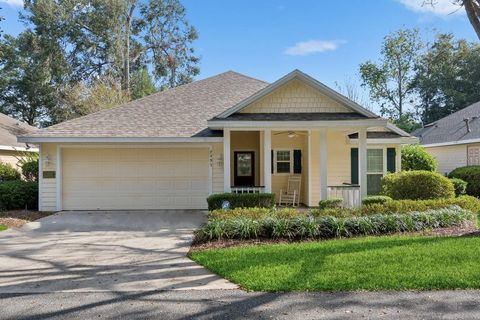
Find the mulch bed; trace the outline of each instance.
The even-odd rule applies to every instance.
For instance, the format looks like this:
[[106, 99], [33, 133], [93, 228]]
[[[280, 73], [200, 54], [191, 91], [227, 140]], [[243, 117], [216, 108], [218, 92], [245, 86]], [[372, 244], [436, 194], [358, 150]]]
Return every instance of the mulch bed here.
[[[223, 240], [204, 243], [193, 243], [190, 250], [195, 251], [210, 249], [220, 249], [234, 247], [254, 245], [277, 244], [283, 244], [299, 242], [306, 242], [321, 241], [323, 240], [311, 239], [302, 240], [274, 239], [253, 239], [251, 240]], [[407, 235], [416, 236], [420, 235], [427, 236], [436, 236], [467, 237], [480, 237], [480, 230], [473, 226], [469, 226], [467, 227], [455, 227], [443, 228], [411, 233], [402, 233], [398, 235]], [[334, 239], [325, 239], [329, 241]]]
[[47, 216], [53, 214], [53, 212], [44, 212], [24, 210], [13, 210], [11, 211], [0, 212], [0, 225], [4, 225], [10, 228], [17, 228], [29, 222], [34, 221]]

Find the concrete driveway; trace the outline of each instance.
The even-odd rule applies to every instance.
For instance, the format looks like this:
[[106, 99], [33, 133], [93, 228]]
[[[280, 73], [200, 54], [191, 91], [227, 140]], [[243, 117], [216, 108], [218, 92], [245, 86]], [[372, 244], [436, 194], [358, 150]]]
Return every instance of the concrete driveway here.
[[235, 289], [235, 285], [211, 273], [186, 257], [192, 237], [192, 231], [204, 221], [206, 215], [199, 211], [187, 211], [174, 210], [168, 211], [83, 212], [62, 212], [25, 225], [20, 229], [0, 232], [0, 293], [67, 292], [128, 291], [207, 289]]

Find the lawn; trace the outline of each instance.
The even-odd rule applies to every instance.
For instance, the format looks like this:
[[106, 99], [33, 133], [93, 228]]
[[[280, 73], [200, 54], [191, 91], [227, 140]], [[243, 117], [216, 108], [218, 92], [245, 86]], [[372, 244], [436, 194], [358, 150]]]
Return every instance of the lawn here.
[[0, 231], [3, 231], [7, 229], [8, 227], [2, 224], [0, 224]]
[[298, 243], [248, 246], [220, 249], [211, 249], [191, 252], [191, 258], [212, 271], [248, 290], [261, 291], [315, 291], [403, 289], [418, 289], [422, 290], [433, 289], [480, 288], [480, 237], [385, 236]]

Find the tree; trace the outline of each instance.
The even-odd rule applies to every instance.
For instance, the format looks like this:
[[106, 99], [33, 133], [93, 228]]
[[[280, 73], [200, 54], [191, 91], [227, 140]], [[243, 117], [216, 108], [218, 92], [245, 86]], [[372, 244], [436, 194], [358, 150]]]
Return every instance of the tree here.
[[24, 31], [17, 38], [7, 35], [1, 45], [0, 68], [0, 111], [22, 120], [31, 125], [41, 125], [48, 120], [49, 113], [54, 107], [56, 103], [56, 91], [55, 84], [61, 83], [61, 70], [65, 67], [62, 54], [56, 48], [51, 46], [43, 39], [31, 31]]
[[456, 0], [455, 2], [459, 4], [464, 6], [466, 12], [471, 25], [476, 33], [478, 38], [480, 39], [480, 1], [478, 0]]
[[130, 83], [131, 83], [131, 88], [130, 95], [133, 100], [155, 93], [157, 90], [153, 81], [150, 75], [144, 67], [143, 69], [138, 70], [133, 73]]
[[335, 82], [335, 85], [339, 91], [349, 99], [355, 102], [369, 110], [371, 110], [371, 104], [368, 98], [364, 96], [359, 87], [354, 79], [346, 77], [343, 84], [338, 83], [340, 82]]
[[430, 123], [446, 116], [480, 100], [480, 69], [475, 66], [480, 66], [480, 45], [468, 43], [464, 40], [454, 40], [453, 34], [439, 34], [433, 43], [427, 46], [427, 50], [419, 57], [415, 69], [416, 75], [413, 84], [414, 89], [418, 96], [419, 103], [416, 105], [417, 113], [421, 118], [423, 123]]
[[419, 38], [417, 30], [401, 30], [385, 36], [382, 46], [381, 52], [382, 58], [378, 64], [368, 61], [360, 65], [360, 72], [362, 80], [362, 85], [368, 87], [371, 99], [379, 104], [382, 115], [386, 115], [394, 119], [400, 119], [404, 113], [405, 109], [408, 104], [413, 91], [412, 84], [414, 77], [414, 67], [417, 56], [421, 48], [421, 42]]

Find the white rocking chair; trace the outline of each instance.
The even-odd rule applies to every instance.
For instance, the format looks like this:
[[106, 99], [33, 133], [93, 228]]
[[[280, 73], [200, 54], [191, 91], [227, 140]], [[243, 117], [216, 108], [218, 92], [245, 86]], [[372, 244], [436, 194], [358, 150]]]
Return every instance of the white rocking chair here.
[[301, 182], [301, 176], [297, 175], [292, 175], [288, 177], [288, 179], [287, 188], [285, 192], [282, 188], [280, 191], [279, 201], [279, 205], [285, 204], [286, 205], [291, 205], [294, 207], [299, 205], [300, 198]]

